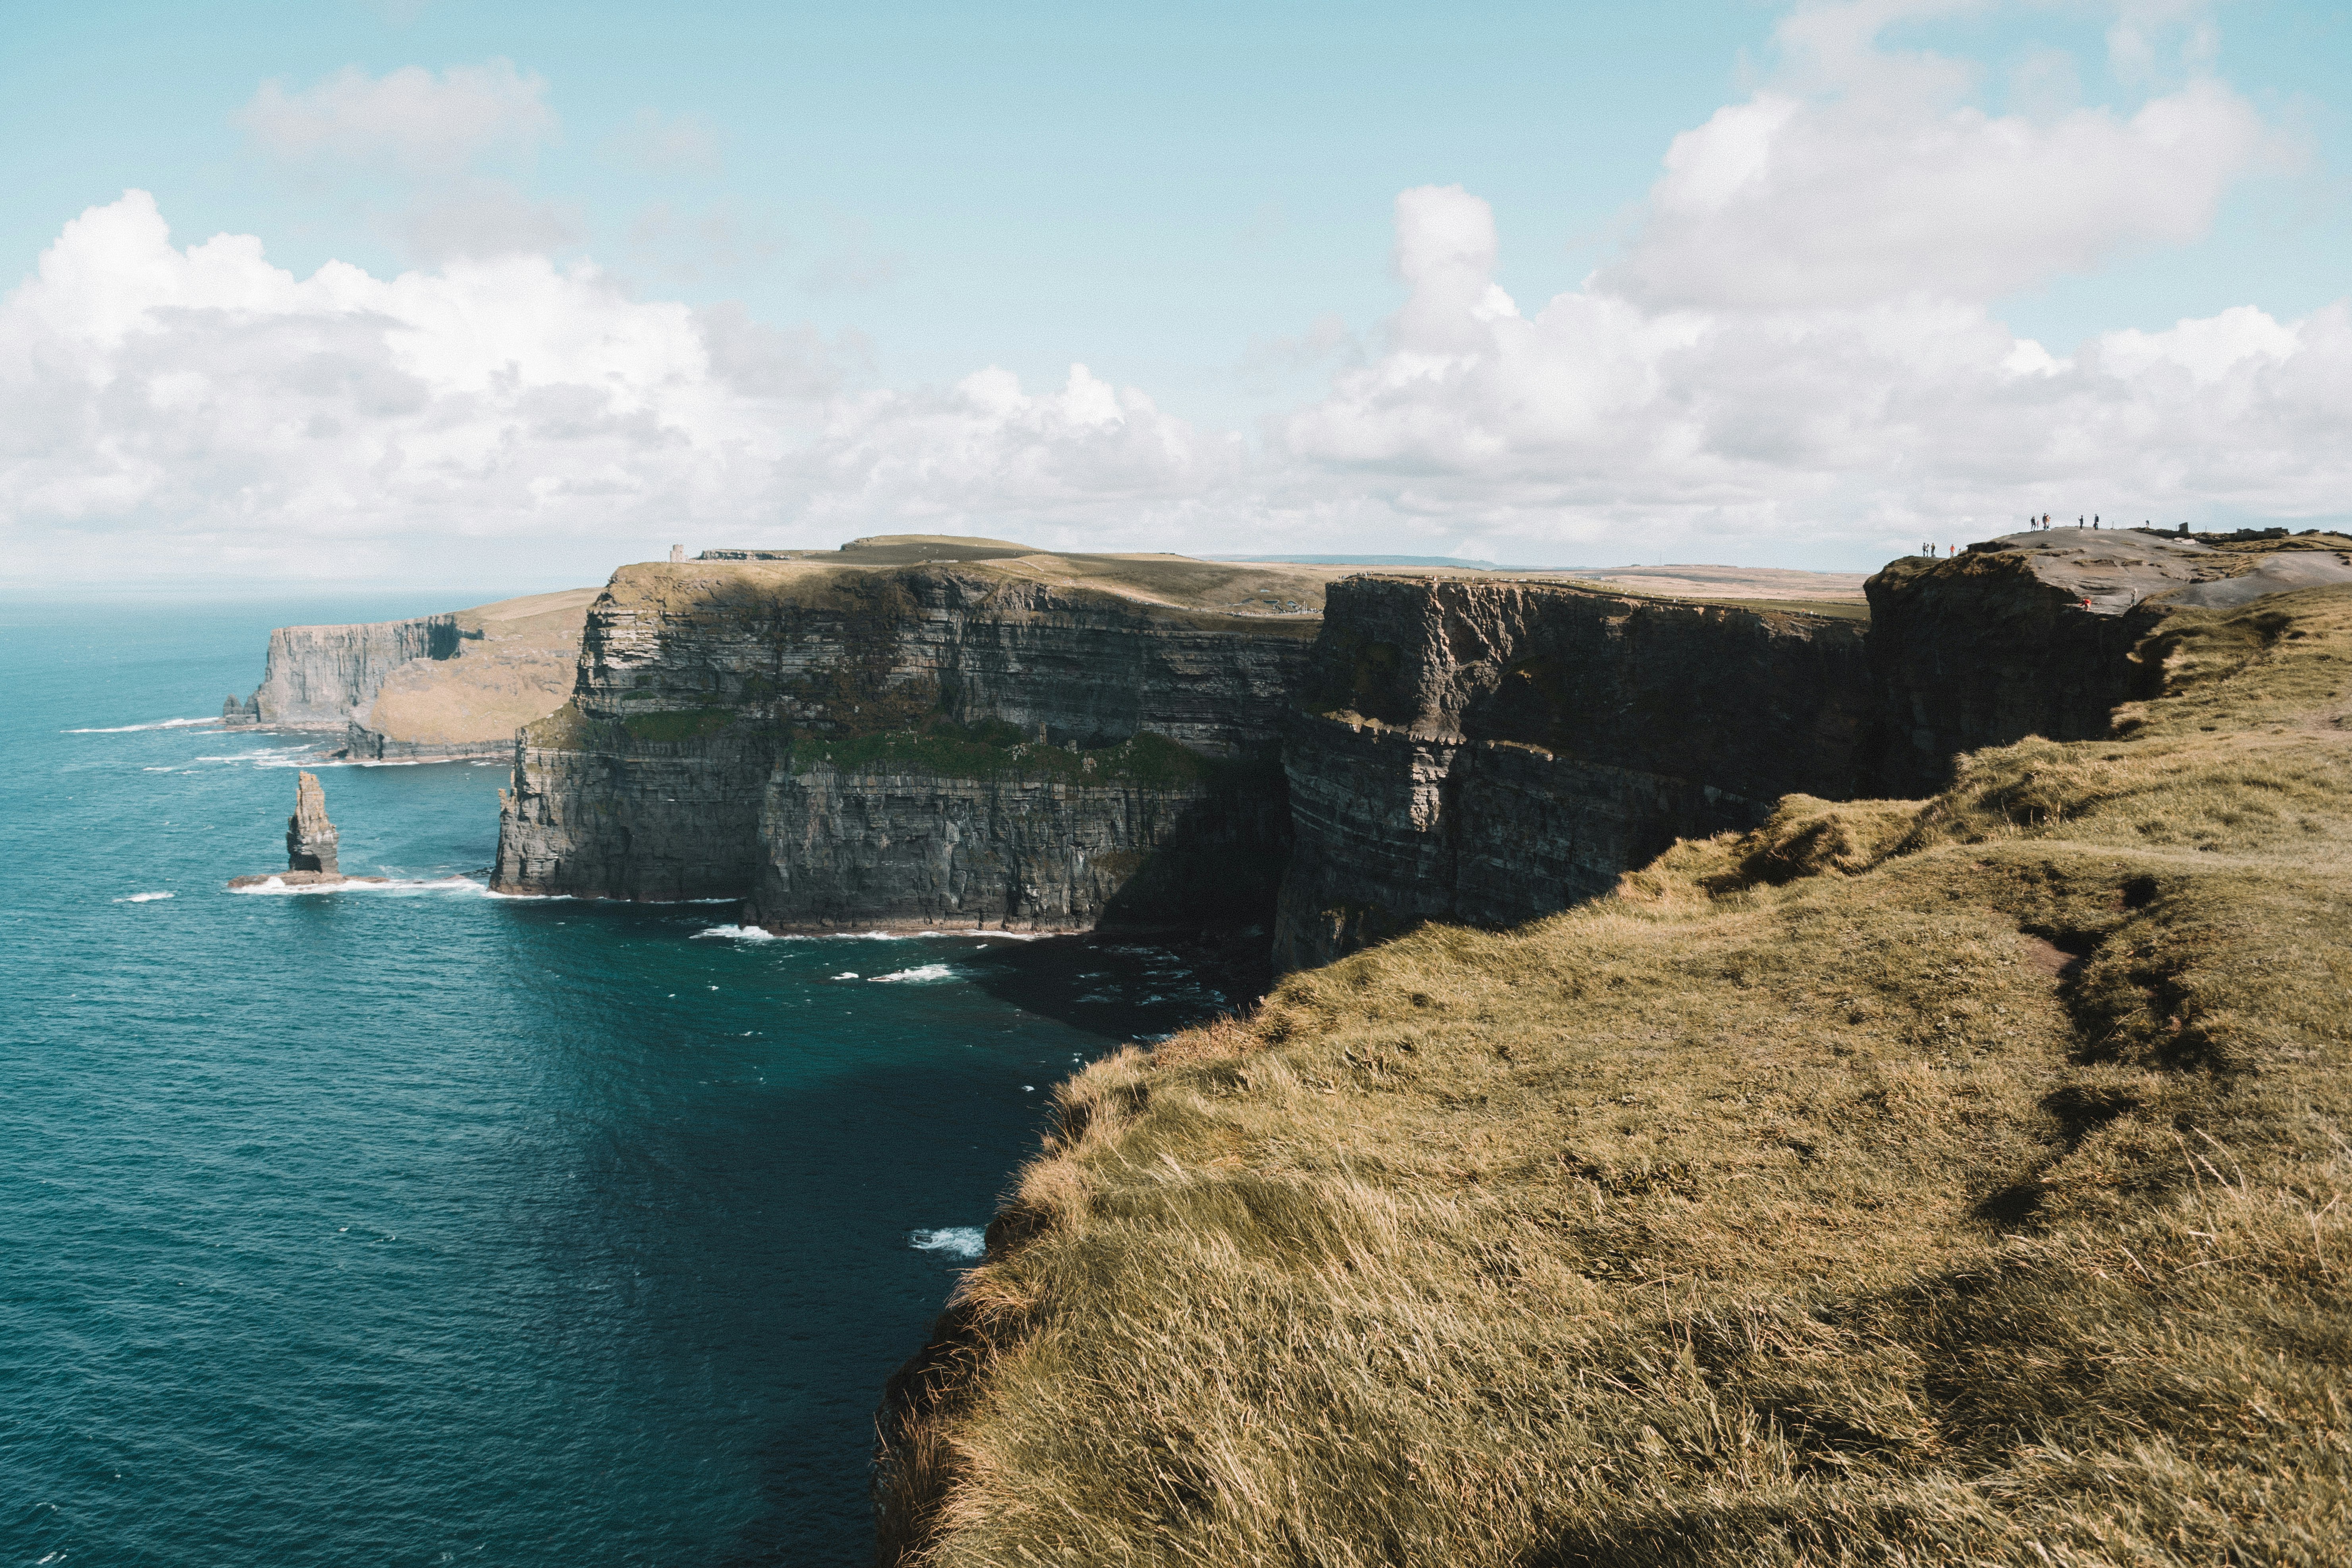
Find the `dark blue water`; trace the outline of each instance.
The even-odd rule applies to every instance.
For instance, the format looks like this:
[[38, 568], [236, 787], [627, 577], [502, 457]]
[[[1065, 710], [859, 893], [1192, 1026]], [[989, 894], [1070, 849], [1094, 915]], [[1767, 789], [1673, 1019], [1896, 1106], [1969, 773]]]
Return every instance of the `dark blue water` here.
[[1036, 1133], [1046, 1086], [1080, 1059], [1198, 1016], [1220, 1000], [1166, 951], [951, 939], [751, 941], [722, 934], [727, 907], [625, 907], [486, 897], [501, 766], [321, 767], [345, 870], [399, 879], [384, 891], [229, 895], [227, 877], [279, 868], [301, 739], [157, 721], [205, 714], [255, 683], [269, 625], [382, 617], [445, 605], [320, 602], [257, 606], [0, 607], [0, 1563], [102, 1565], [855, 1563], [870, 1551], [865, 1486], [877, 1392], [946, 1298], [967, 1240]]

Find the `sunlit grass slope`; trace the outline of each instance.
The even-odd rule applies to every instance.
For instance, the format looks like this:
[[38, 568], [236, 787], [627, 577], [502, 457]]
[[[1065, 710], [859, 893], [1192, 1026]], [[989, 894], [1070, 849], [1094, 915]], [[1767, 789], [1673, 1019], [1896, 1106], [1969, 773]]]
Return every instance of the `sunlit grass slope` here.
[[1283, 984], [1256, 1014], [1099, 1063], [1060, 1088], [1061, 1131], [1024, 1173], [940, 1337], [894, 1388], [880, 1480], [885, 1559], [946, 1564], [2341, 1563], [2352, 1537], [2352, 591], [2325, 588], [2174, 621], [2142, 652], [2166, 665], [2166, 695], [2125, 712], [2117, 742], [2022, 744], [1977, 754], [1938, 799], [1837, 805], [1794, 797], [1756, 835], [1681, 845], [1604, 901], [1501, 935], [1433, 928]]

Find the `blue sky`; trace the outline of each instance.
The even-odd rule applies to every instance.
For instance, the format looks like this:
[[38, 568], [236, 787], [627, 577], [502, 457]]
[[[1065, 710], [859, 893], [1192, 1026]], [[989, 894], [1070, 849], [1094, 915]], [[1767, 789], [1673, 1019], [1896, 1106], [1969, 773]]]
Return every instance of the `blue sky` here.
[[[348, 411], [287, 435], [318, 359], [268, 360], [255, 322], [332, 324], [346, 385], [369, 353], [350, 332], [406, 305], [170, 289], [132, 303], [147, 395], [130, 399], [120, 342], [79, 380], [116, 389], [44, 437], [83, 456], [17, 444], [0, 521], [50, 565], [115, 559], [132, 538], [180, 574], [412, 580], [461, 538], [488, 559], [570, 579], [683, 533], [703, 543], [946, 527], [1120, 547], [1431, 550], [1590, 564], [1654, 556], [1865, 566], [1930, 530], [1969, 537], [2032, 505], [2164, 507], [2199, 520], [2327, 516], [2326, 473], [2289, 483], [2296, 455], [2329, 429], [2320, 331], [2272, 342], [2347, 295], [2352, 24], [2345, 7], [2259, 4], [1529, 6], [477, 6], [424, 4], [47, 7], [15, 17], [0, 103], [0, 241], [8, 279], [31, 278], [79, 215], [145, 191], [180, 253], [217, 233], [248, 237], [298, 281], [339, 260], [384, 285], [403, 274], [455, 280], [433, 333], [488, 313], [596, 316], [577, 279], [624, 302], [694, 309], [694, 342], [590, 374], [556, 349], [501, 348], [538, 401], [484, 412], [496, 389], [418, 370], [415, 321], [383, 363], [435, 389], [370, 436]], [[2136, 421], [2106, 383], [2069, 393], [2092, 452], [2021, 454], [2015, 487], [1984, 454], [2043, 417], [1971, 382], [2030, 339], [2053, 360], [2026, 404], [2142, 349], [2081, 356], [2084, 342], [2215, 319], [2258, 389], [2227, 395], [2277, 454], [2260, 474], [2189, 463], [2159, 482], [2107, 483], [2172, 451], [2163, 430], [2210, 425], [2222, 370]], [[1803, 174], [1796, 146], [1884, 145], [1884, 165], [1764, 190], [1715, 230], [1660, 205], [1670, 150], [1727, 110], [1787, 102], [1762, 117], [1775, 181]], [[1449, 338], [1441, 373], [1399, 313], [1453, 287], [1450, 261], [1412, 286], [1396, 263], [1412, 224], [1458, 238], [1466, 239], [1538, 347]], [[1875, 396], [1918, 411], [1874, 439], [1854, 407], [1790, 428], [1790, 396], [1906, 360], [1886, 332], [1923, 344], [1979, 340], [1982, 363]], [[1838, 288], [1756, 296], [1688, 259], [1784, 245], [1790, 276], [1867, 252], [1875, 262]], [[2001, 124], [2033, 142], [1990, 185], [1966, 158], [1912, 186], [1904, 174], [1955, 135], [2001, 147]], [[660, 439], [550, 421], [551, 390], [616, 382], [604, 415], [660, 427]], [[1819, 383], [1762, 376], [1753, 346], [1792, 332], [1820, 348]], [[1907, 201], [1933, 215], [1982, 203], [1985, 228], [1904, 247]], [[189, 392], [222, 333], [258, 358], [226, 394]], [[414, 432], [479, 416], [482, 437], [428, 473]], [[2147, 105], [2178, 104], [2194, 131], [2178, 183]], [[1957, 398], [1976, 434], [1928, 452], [1928, 411]], [[107, 271], [149, 240], [123, 228], [73, 263]], [[734, 364], [760, 364], [698, 394], [676, 353]], [[331, 537], [331, 549], [272, 543], [272, 520]], [[60, 342], [98, 341], [20, 291]], [[2168, 366], [2212, 352], [2169, 340], [2146, 351]], [[1900, 330], [1855, 321], [1907, 294]], [[2003, 212], [2013, 185], [2049, 228]], [[673, 473], [678, 443], [720, 456]], [[405, 79], [427, 130], [397, 120]], [[1470, 205], [1401, 195], [1458, 186]], [[1714, 395], [1753, 381], [1746, 409]], [[1643, 463], [1609, 454], [1655, 438]], [[380, 486], [393, 460], [416, 487]]]

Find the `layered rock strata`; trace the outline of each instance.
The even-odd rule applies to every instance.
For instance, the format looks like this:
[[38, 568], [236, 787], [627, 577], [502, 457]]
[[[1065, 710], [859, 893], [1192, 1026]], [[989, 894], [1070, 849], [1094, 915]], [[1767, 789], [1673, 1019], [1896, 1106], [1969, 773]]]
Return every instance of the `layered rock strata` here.
[[1382, 574], [1334, 584], [1309, 679], [1285, 752], [1297, 838], [1275, 926], [1276, 966], [1310, 967], [1428, 920], [1494, 926], [1516, 923], [1596, 895], [1678, 838], [1756, 826], [1784, 793], [1849, 796], [1869, 690], [1863, 625], [1832, 616], [1652, 600], [1557, 584], [1427, 579]]
[[338, 858], [339, 835], [328, 816], [324, 805], [323, 790], [316, 775], [305, 770], [299, 774], [296, 811], [288, 821], [287, 842], [289, 870], [319, 872], [330, 876], [339, 874]]
[[573, 700], [521, 735], [513, 788], [504, 795], [495, 885], [499, 890], [655, 900], [742, 897], [748, 918], [781, 928], [1005, 926], [1048, 930], [1265, 919], [1288, 831], [1282, 777], [1272, 762], [1316, 625], [1310, 616], [1247, 612], [1247, 602], [1300, 602], [1330, 574], [1217, 565], [1171, 557], [1055, 556], [998, 542], [897, 538], [782, 559], [723, 559], [624, 567], [588, 616]]

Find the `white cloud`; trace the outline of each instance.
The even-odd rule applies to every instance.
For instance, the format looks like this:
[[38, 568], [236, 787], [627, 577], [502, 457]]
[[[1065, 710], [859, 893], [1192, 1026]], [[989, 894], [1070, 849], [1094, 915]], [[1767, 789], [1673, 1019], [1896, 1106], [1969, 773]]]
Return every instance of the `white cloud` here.
[[2200, 77], [2123, 116], [2105, 108], [2072, 108], [2072, 62], [2037, 56], [2025, 63], [2038, 114], [1992, 115], [1961, 100], [1972, 74], [1957, 61], [1875, 50], [1871, 40], [1895, 6], [1838, 6], [1797, 14], [1780, 31], [1794, 62], [1788, 83], [1769, 88], [1675, 138], [1633, 243], [1600, 278], [1603, 288], [1655, 307], [1846, 306], [1916, 293], [1982, 300], [2032, 287], [2062, 274], [2083, 274], [2124, 253], [2191, 239], [2209, 228], [2222, 194], [2258, 161], [2266, 137], [2255, 110], [2221, 82]]
[[1285, 423], [1285, 447], [1331, 490], [1350, 490], [1397, 518], [1444, 516], [1488, 542], [1482, 550], [1595, 531], [1596, 523], [1689, 551], [1705, 539], [1887, 541], [2063, 510], [2172, 520], [2222, 510], [2288, 518], [2342, 517], [2352, 491], [2352, 324], [2341, 304], [2289, 323], [2246, 306], [2158, 331], [2116, 330], [2060, 359], [2003, 326], [1983, 301], [1919, 296], [1834, 307], [1654, 310], [1595, 284], [1524, 315], [1483, 280], [1485, 204], [1455, 188], [1423, 188], [1399, 199], [1400, 256], [1444, 258], [1416, 272], [1414, 297], [1394, 321], [1389, 351]]
[[257, 240], [229, 235], [179, 251], [149, 195], [136, 191], [71, 223], [0, 311], [0, 507], [17, 552], [49, 552], [91, 574], [406, 577], [448, 569], [448, 549], [463, 542], [485, 566], [545, 571], [553, 559], [590, 581], [646, 537], [705, 517], [739, 521], [751, 498], [766, 495], [774, 462], [817, 384], [776, 369], [793, 346], [751, 342], [722, 317], [627, 299], [589, 266], [560, 270], [541, 257], [510, 256], [383, 279], [337, 262], [304, 280], [268, 264]]
[[536, 74], [520, 74], [509, 60], [494, 59], [483, 64], [453, 66], [438, 74], [410, 65], [376, 79], [350, 67], [298, 93], [289, 93], [279, 80], [266, 81], [237, 118], [259, 144], [289, 162], [386, 163], [413, 172], [453, 169], [486, 154], [527, 156], [557, 133], [558, 120], [545, 101], [547, 83]]

